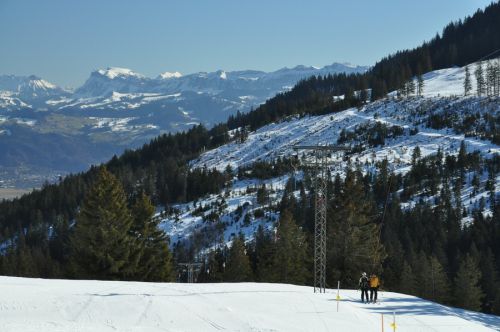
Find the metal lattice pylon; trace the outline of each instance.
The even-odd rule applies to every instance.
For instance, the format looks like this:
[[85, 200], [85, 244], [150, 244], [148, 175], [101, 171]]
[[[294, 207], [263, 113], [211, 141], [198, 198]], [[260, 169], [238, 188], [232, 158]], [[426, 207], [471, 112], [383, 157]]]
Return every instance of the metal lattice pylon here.
[[314, 240], [314, 292], [326, 293], [326, 266], [327, 236], [326, 230], [327, 216], [327, 201], [328, 195], [327, 191], [328, 183], [328, 165], [329, 167], [328, 159], [329, 153], [347, 150], [349, 148], [338, 146], [294, 146], [294, 150], [312, 150], [314, 153], [315, 161], [312, 165], [315, 171], [315, 179], [314, 183], [315, 191], [315, 217]]
[[181, 267], [185, 268], [185, 270], [187, 273], [187, 283], [193, 283], [196, 281], [196, 277], [199, 272], [200, 269], [202, 264], [200, 263], [179, 263], [178, 265]]
[[315, 214], [314, 247], [314, 291], [325, 292], [326, 284], [326, 221], [327, 199], [327, 182], [328, 182], [325, 165], [325, 153], [321, 153], [321, 156], [317, 156], [317, 165], [315, 183]]

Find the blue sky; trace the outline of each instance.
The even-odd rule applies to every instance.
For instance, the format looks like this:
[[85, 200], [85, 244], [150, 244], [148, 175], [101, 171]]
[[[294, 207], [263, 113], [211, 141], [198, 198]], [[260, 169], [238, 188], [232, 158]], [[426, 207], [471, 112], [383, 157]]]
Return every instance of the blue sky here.
[[299, 64], [321, 66], [335, 62], [350, 62], [356, 64], [371, 65], [382, 57], [399, 49], [410, 48], [430, 39], [448, 23], [472, 14], [479, 8], [484, 8], [492, 0], [425, 0], [413, 1], [391, 0], [285, 0], [255, 0], [249, 1], [227, 0], [186, 0], [180, 1], [158, 0], [74, 0], [0, 0], [0, 74], [37, 75], [62, 86], [77, 86], [82, 84], [92, 70], [114, 66], [130, 68], [151, 77], [165, 71], [179, 71], [185, 74], [200, 71], [248, 69], [275, 70], [285, 66], [291, 67]]

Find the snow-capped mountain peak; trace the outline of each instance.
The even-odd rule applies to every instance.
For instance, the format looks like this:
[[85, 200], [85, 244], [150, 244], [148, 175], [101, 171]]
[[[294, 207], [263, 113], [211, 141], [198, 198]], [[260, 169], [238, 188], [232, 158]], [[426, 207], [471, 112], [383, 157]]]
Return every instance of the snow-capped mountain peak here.
[[23, 107], [33, 101], [56, 96], [65, 96], [68, 92], [54, 84], [40, 78], [34, 75], [26, 76], [4, 75], [0, 75], [0, 90], [16, 98], [19, 98], [24, 102], [18, 103], [19, 107]]
[[144, 78], [145, 76], [141, 74], [135, 72], [131, 70], [126, 68], [114, 67], [108, 67], [106, 70], [100, 69], [96, 72], [101, 75], [105, 76], [110, 79], [114, 79], [118, 77], [125, 77], [123, 78], [129, 77]]
[[152, 80], [143, 75], [126, 68], [114, 67], [110, 67], [106, 69], [102, 69], [92, 72], [90, 76], [84, 84], [75, 91], [77, 98], [100, 97], [105, 97], [110, 96], [113, 92], [130, 93], [143, 92], [145, 83]]
[[38, 77], [34, 75], [28, 76], [28, 80], [25, 80], [18, 88], [20, 92], [24, 87], [28, 87], [33, 90], [46, 90], [59, 89], [56, 85], [49, 82]]
[[176, 71], [177, 72], [167, 72], [161, 73], [158, 77], [158, 79], [165, 79], [178, 78], [182, 77], [182, 74], [180, 72]]

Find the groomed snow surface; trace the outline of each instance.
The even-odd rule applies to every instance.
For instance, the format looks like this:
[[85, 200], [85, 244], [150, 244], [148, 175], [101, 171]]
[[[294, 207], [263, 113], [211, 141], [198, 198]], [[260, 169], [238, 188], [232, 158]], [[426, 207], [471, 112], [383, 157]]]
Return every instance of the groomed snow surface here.
[[396, 313], [396, 331], [500, 331], [500, 317], [447, 307], [413, 297], [395, 293], [379, 292], [380, 304], [361, 304], [359, 298], [360, 293], [354, 290], [340, 290], [339, 312], [337, 312], [336, 290], [329, 290], [324, 294], [314, 294], [311, 287], [278, 284], [252, 283], [190, 284], [55, 280], [0, 277], [0, 332], [43, 332], [76, 331], [80, 332], [133, 331], [328, 331], [382, 331], [382, 314], [384, 314], [384, 331], [392, 331], [392, 313]]

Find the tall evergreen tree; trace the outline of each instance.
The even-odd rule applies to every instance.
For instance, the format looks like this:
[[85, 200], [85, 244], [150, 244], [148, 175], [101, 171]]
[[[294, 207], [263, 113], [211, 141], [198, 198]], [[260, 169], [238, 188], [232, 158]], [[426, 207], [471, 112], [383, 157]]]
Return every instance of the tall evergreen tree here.
[[484, 294], [480, 286], [481, 273], [476, 260], [467, 254], [461, 262], [454, 283], [454, 299], [455, 305], [465, 309], [477, 311], [481, 310], [481, 301], [484, 296]]
[[146, 193], [141, 193], [137, 198], [132, 208], [133, 224], [131, 228], [132, 236], [134, 237], [136, 244], [133, 248], [137, 248], [134, 259], [137, 259], [138, 265], [134, 273], [135, 280], [152, 281], [173, 281], [173, 275], [172, 257], [168, 245], [168, 239], [165, 233], [158, 228], [159, 219], [154, 217], [155, 209]]
[[408, 262], [404, 261], [400, 279], [399, 282], [398, 291], [405, 294], [411, 295], [415, 295], [417, 292], [417, 281], [412, 269]]
[[252, 276], [252, 272], [248, 255], [247, 255], [243, 237], [239, 236], [234, 238], [230, 249], [226, 267], [224, 275], [224, 281], [237, 282], [243, 282], [251, 280]]
[[423, 95], [424, 87], [424, 82], [423, 78], [421, 74], [417, 75], [417, 94], [418, 96], [422, 96]]
[[277, 279], [274, 275], [275, 270], [274, 267], [274, 262], [275, 252], [276, 248], [274, 240], [274, 235], [265, 232], [264, 228], [260, 224], [255, 237], [255, 247], [254, 251], [255, 259], [255, 269], [256, 280], [260, 282], [268, 282]]
[[411, 78], [406, 82], [405, 87], [405, 93], [406, 97], [408, 97], [415, 94], [416, 87], [415, 82], [413, 78]]
[[272, 281], [287, 283], [300, 284], [304, 284], [307, 280], [309, 274], [307, 267], [307, 245], [305, 235], [302, 231], [296, 224], [290, 212], [284, 211], [280, 217], [280, 221], [277, 233], [276, 249], [273, 261], [273, 265], [275, 280]]
[[416, 295], [420, 297], [429, 299], [432, 295], [432, 285], [431, 270], [429, 262], [424, 252], [419, 252], [416, 256], [413, 264], [412, 265], [415, 276], [416, 282], [416, 291], [417, 291]]
[[103, 166], [98, 169], [97, 178], [87, 193], [77, 216], [74, 231], [71, 235], [71, 259], [74, 277], [81, 278], [91, 278], [117, 280], [128, 279], [133, 273], [137, 266], [133, 256], [135, 242], [130, 233], [133, 220], [127, 205], [126, 197], [120, 182]]
[[23, 229], [19, 233], [20, 235], [17, 241], [17, 248], [12, 250], [13, 254], [14, 261], [10, 263], [12, 263], [12, 274], [16, 276], [27, 277], [35, 277], [39, 276], [39, 272], [35, 261], [32, 254], [32, 250], [26, 245], [26, 240]]
[[431, 290], [430, 299], [436, 301], [440, 303], [448, 303], [450, 298], [450, 284], [446, 273], [442, 265], [436, 257], [432, 256], [429, 259], [430, 275], [428, 276], [431, 280]]
[[500, 96], [500, 58], [497, 58], [495, 62], [494, 60], [494, 95], [499, 96]]
[[500, 312], [494, 312], [497, 310], [495, 301], [500, 297], [499, 281], [498, 272], [495, 266], [494, 256], [490, 248], [487, 252], [482, 254], [480, 258], [479, 266], [481, 271], [481, 278], [480, 282], [481, 286], [485, 293], [485, 296], [483, 302], [483, 311], [489, 313], [494, 313], [496, 314]]
[[412, 162], [411, 160], [412, 166], [416, 166], [417, 165], [417, 161], [421, 158], [421, 150], [419, 146], [418, 145], [413, 149], [412, 154]]
[[328, 226], [330, 235], [328, 253], [329, 257], [329, 265], [332, 269], [328, 277], [331, 284], [339, 280], [347, 287], [355, 287], [360, 273], [368, 268], [371, 272], [380, 273], [382, 263], [385, 258], [385, 250], [380, 241], [380, 226], [373, 219], [373, 203], [365, 194], [362, 180], [357, 178], [355, 172], [347, 171], [344, 188], [338, 197], [334, 198], [331, 209], [333, 213], [329, 214], [331, 222]]
[[484, 95], [486, 90], [486, 83], [485, 81], [483, 68], [481, 63], [477, 63], [476, 66], [475, 72], [474, 72], [476, 80], [476, 85], [477, 95], [480, 96]]
[[494, 96], [496, 91], [495, 87], [496, 79], [495, 67], [493, 61], [491, 61], [491, 60], [487, 62], [486, 71], [486, 87], [487, 95], [490, 96]]
[[224, 281], [224, 270], [225, 264], [224, 249], [219, 248], [214, 251], [210, 252], [206, 258], [199, 275], [198, 274], [197, 282], [220, 282]]
[[465, 68], [464, 87], [464, 95], [467, 96], [469, 95], [472, 90], [471, 74], [470, 73], [469, 66], [466, 66]]

